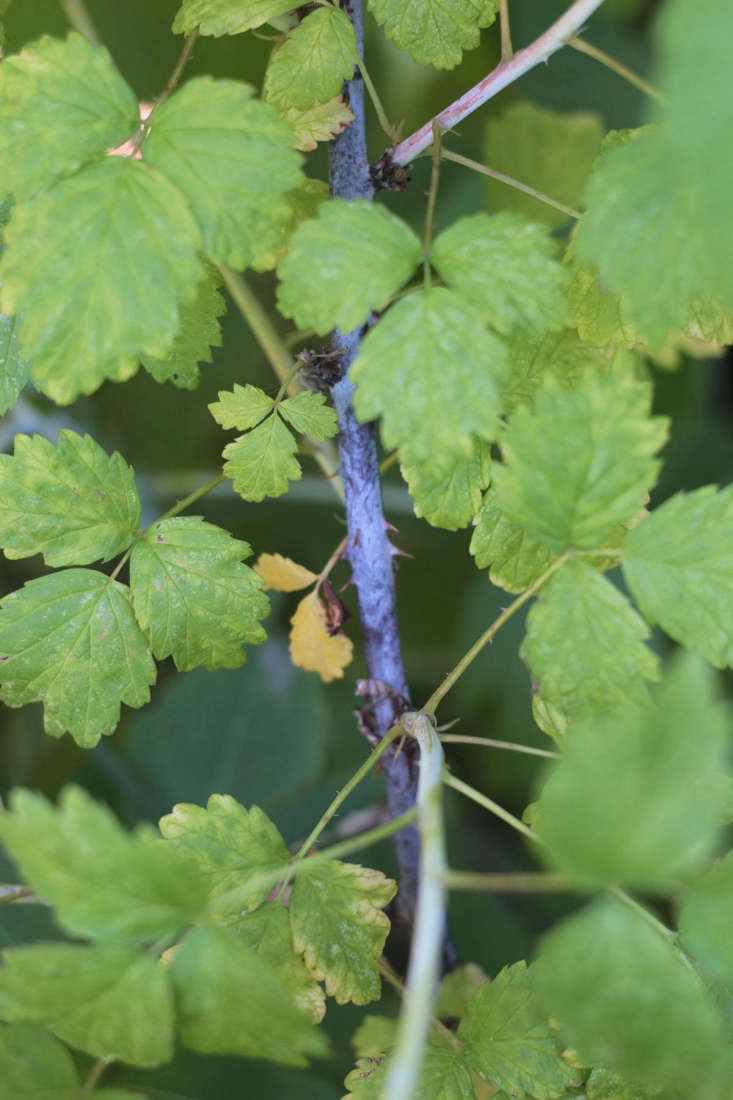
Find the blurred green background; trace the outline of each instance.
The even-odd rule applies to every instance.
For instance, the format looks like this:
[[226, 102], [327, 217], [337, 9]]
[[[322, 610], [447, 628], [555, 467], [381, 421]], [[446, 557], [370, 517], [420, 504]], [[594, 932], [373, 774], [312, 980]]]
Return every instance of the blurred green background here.
[[[0, 795], [21, 784], [52, 796], [69, 780], [82, 784], [130, 823], [159, 817], [177, 801], [203, 802], [215, 791], [264, 807], [292, 844], [303, 838], [335, 792], [363, 758], [366, 746], [354, 723], [353, 679], [364, 671], [358, 660], [342, 683], [324, 687], [316, 677], [293, 669], [287, 656], [287, 628], [296, 598], [275, 595], [268, 642], [240, 671], [176, 673], [164, 663], [149, 707], [137, 713], [126, 709], [118, 732], [90, 753], [43, 735], [40, 706], [0, 711]], [[106, 384], [96, 395], [59, 410], [27, 391], [15, 411], [0, 422], [0, 447], [10, 450], [14, 433], [37, 431], [53, 438], [61, 426], [91, 432], [107, 450], [118, 449], [137, 470], [147, 522], [214, 473], [226, 438], [206, 410], [218, 390], [246, 380], [274, 391], [274, 377], [235, 309], [224, 319], [224, 345], [202, 369], [199, 389], [191, 392], [158, 385], [144, 372], [125, 385]], [[413, 557], [399, 559], [398, 594], [407, 669], [414, 701], [420, 703], [509, 599], [478, 572], [467, 551], [471, 532], [448, 533], [415, 518], [398, 470], [387, 474], [384, 501], [400, 547]], [[591, 111], [590, 133], [639, 124], [645, 107], [639, 92], [585, 56], [567, 49], [507, 90], [450, 136], [451, 149], [482, 161], [489, 143], [495, 168], [503, 156], [532, 184], [569, 172], [567, 163], [532, 164], [538, 149], [500, 148], [501, 118], [520, 99], [562, 112]], [[180, 1054], [170, 1066], [154, 1071], [111, 1070], [104, 1083], [139, 1086], [151, 1097], [215, 1100], [231, 1096], [298, 1096], [305, 1100], [338, 1099], [353, 1058], [348, 1040], [365, 1010], [329, 1005], [326, 1023], [334, 1047], [334, 1059], [303, 1074], [255, 1062]], [[733, 470], [733, 392], [729, 359], [683, 362], [676, 372], [656, 371], [657, 411], [672, 417], [673, 427], [656, 501], [681, 488], [729, 481]], [[254, 552], [281, 552], [318, 571], [344, 533], [337, 500], [308, 460], [304, 477], [284, 498], [252, 506], [235, 497], [227, 484], [195, 509], [250, 543]], [[522, 615], [513, 618], [444, 704], [442, 720], [460, 717], [461, 732], [551, 747], [531, 721], [529, 676], [517, 653], [523, 630]], [[498, 30], [492, 27], [459, 69], [444, 74], [420, 68], [391, 46], [368, 18], [366, 57], [389, 116], [409, 133], [486, 73], [498, 60]], [[451, 923], [461, 959], [480, 963], [489, 973], [530, 953], [537, 934], [572, 903], [571, 899], [460, 894], [451, 900]], [[141, 99], [153, 97], [164, 86], [181, 46], [170, 31], [177, 0], [88, 0], [89, 11], [121, 70]], [[448, 798], [450, 858], [454, 867], [497, 870], [532, 866], [528, 854], [510, 830], [456, 798]], [[531, 798], [542, 766], [535, 758], [455, 746], [447, 757], [457, 773], [520, 815]], [[588, 29], [587, 38], [644, 75], [654, 74], [649, 34], [656, 4], [653, 0], [608, 0]], [[260, 85], [270, 45], [250, 34], [198, 42], [187, 75], [207, 73]], [[437, 218], [438, 229], [463, 214], [514, 203], [515, 195], [454, 164], [444, 165]], [[56, 0], [14, 0], [6, 16], [8, 53], [45, 32], [62, 35], [67, 25]], [[559, 0], [510, 0], [515, 48], [529, 42], [567, 7]], [[57, 935], [43, 911], [4, 905], [0, 911], [0, 946]], [[379, 198], [418, 228], [422, 225], [429, 164], [419, 161], [407, 191]], [[0, 592], [8, 592], [44, 570], [40, 558], [0, 564]], [[381, 784], [378, 776], [361, 786], [341, 814], [380, 802]], [[326, 178], [325, 151], [308, 154], [308, 175]], [[271, 310], [274, 280], [270, 274], [252, 280]], [[392, 870], [391, 850], [365, 852], [365, 861]], [[386, 143], [375, 124], [369, 142], [374, 161]], [[13, 870], [0, 859], [0, 880], [13, 881]], [[349, 569], [340, 564], [334, 578], [345, 584]], [[389, 996], [379, 1011], [396, 1011]], [[542, 218], [546, 208], [523, 207]], [[353, 609], [353, 590], [343, 596]], [[348, 630], [358, 637], [354, 616]]]

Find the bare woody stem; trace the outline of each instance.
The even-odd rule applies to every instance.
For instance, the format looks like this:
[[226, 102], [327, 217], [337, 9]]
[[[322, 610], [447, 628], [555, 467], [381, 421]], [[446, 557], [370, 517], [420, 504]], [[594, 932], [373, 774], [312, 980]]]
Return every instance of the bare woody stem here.
[[394, 164], [404, 166], [411, 162], [433, 143], [433, 121], [437, 122], [443, 132], [450, 130], [490, 99], [530, 70], [545, 61], [581, 29], [586, 21], [602, 4], [604, 0], [576, 0], [565, 13], [542, 35], [530, 45], [513, 55], [508, 61], [504, 60], [486, 77], [417, 131], [396, 146], [392, 153], [391, 159]]

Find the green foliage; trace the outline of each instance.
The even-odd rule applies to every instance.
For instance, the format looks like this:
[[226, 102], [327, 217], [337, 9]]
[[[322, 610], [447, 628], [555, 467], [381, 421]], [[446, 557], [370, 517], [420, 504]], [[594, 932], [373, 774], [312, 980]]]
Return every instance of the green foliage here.
[[236, 931], [251, 950], [263, 958], [280, 980], [299, 1009], [317, 1023], [322, 1019], [325, 1012], [325, 995], [322, 988], [309, 973], [299, 955], [295, 953], [290, 926], [288, 911], [279, 900], [265, 901], [257, 910], [236, 921]]
[[729, 934], [731, 912], [733, 908], [733, 853], [729, 853], [698, 879], [691, 882], [682, 895], [679, 921], [680, 935], [683, 943], [705, 970], [730, 989], [733, 988], [733, 945]]
[[0, 1025], [0, 1059], [4, 1072], [0, 1080], [0, 1100], [76, 1100], [80, 1083], [74, 1063], [68, 1051], [55, 1038], [30, 1024]]
[[6, 413], [14, 406], [19, 395], [29, 378], [29, 365], [24, 359], [20, 351], [17, 332], [19, 319], [0, 313], [0, 415]]
[[215, 35], [236, 34], [260, 26], [267, 21], [292, 9], [292, 0], [230, 0], [183, 0], [173, 24], [173, 32], [189, 34], [198, 29], [202, 35]]
[[475, 48], [479, 42], [479, 30], [493, 24], [496, 14], [499, 0], [368, 0], [368, 6], [378, 23], [384, 25], [386, 34], [398, 47], [409, 51], [414, 60], [421, 64], [430, 64], [439, 69], [451, 68], [460, 62], [464, 50]]
[[433, 526], [454, 530], [467, 526], [481, 505], [482, 490], [486, 488], [490, 477], [491, 462], [489, 445], [476, 438], [469, 458], [460, 457], [453, 460], [449, 468], [436, 470], [434, 464], [428, 461], [411, 465], [403, 464], [401, 470], [413, 498], [415, 514], [426, 519]]
[[317, 218], [301, 223], [290, 238], [287, 253], [279, 265], [278, 305], [284, 314], [294, 319], [300, 329], [313, 329], [322, 336], [336, 326], [347, 332], [365, 322], [372, 311], [383, 309], [391, 297], [411, 277], [420, 259], [422, 246], [412, 230], [385, 208], [363, 200], [336, 200], [320, 206]]
[[166, 356], [158, 359], [142, 356], [141, 362], [145, 369], [160, 383], [170, 380], [178, 388], [195, 389], [199, 380], [199, 363], [210, 363], [212, 359], [211, 347], [221, 347], [222, 339], [219, 318], [226, 310], [226, 304], [218, 289], [220, 282], [219, 276], [213, 273], [205, 278], [199, 286], [196, 298], [191, 305], [182, 309], [180, 328]]
[[524, 529], [506, 516], [497, 502], [497, 495], [493, 485], [485, 495], [476, 519], [476, 527], [471, 538], [470, 551], [480, 569], [489, 568], [489, 575], [492, 583], [510, 592], [521, 592], [547, 569], [555, 556], [546, 546], [530, 537]]
[[273, 54], [265, 76], [264, 94], [268, 101], [283, 109], [296, 108], [302, 110], [327, 102], [341, 92], [344, 80], [350, 79], [359, 60], [354, 29], [348, 16], [337, 8], [328, 5], [310, 12], [288, 37], [284, 44]]

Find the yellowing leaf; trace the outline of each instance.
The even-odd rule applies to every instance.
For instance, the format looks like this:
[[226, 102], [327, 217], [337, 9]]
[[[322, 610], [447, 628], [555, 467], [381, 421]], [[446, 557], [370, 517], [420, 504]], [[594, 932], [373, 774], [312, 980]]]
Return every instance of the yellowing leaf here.
[[345, 130], [355, 117], [349, 107], [339, 95], [324, 103], [317, 103], [306, 109], [293, 107], [280, 111], [281, 115], [293, 128], [295, 139], [295, 148], [301, 151], [311, 151], [316, 148], [318, 142], [332, 139]]
[[291, 559], [278, 554], [263, 553], [259, 557], [253, 568], [265, 582], [265, 588], [286, 592], [296, 591], [307, 587], [317, 579], [316, 575]]
[[318, 672], [324, 682], [343, 677], [343, 669], [349, 665], [353, 656], [353, 645], [350, 639], [341, 633], [330, 635], [327, 628], [326, 611], [317, 593], [313, 592], [301, 600], [291, 620], [292, 626], [290, 637], [290, 656], [295, 665], [310, 671]]

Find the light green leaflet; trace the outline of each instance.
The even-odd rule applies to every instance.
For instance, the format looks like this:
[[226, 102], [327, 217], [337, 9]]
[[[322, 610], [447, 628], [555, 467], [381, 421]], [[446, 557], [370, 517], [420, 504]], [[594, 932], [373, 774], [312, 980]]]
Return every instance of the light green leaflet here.
[[219, 401], [208, 405], [213, 418], [226, 430], [235, 428], [243, 432], [254, 427], [268, 415], [275, 406], [274, 399], [258, 388], [248, 384], [244, 386], [234, 382], [233, 391], [219, 391]]
[[[519, 101], [512, 104], [487, 123], [484, 142], [485, 163], [490, 167], [535, 188], [570, 207], [578, 209], [583, 185], [600, 150], [603, 137], [603, 122], [599, 115], [589, 112], [561, 113], [528, 101]], [[535, 221], [540, 220], [555, 228], [568, 225], [569, 216], [526, 194], [490, 178], [485, 185], [489, 210], [511, 210], [521, 213]]]
[[353, 864], [333, 861], [299, 875], [293, 887], [289, 908], [294, 945], [297, 951], [302, 952], [309, 972], [317, 979], [325, 981], [326, 992], [340, 1003], [365, 1004], [379, 998], [381, 986], [378, 963], [389, 928], [389, 921], [382, 910], [396, 893], [396, 884], [378, 871]]
[[331, 5], [313, 10], [291, 31], [283, 45], [273, 53], [266, 72], [263, 97], [285, 111], [290, 108], [307, 109], [318, 103], [323, 104], [340, 94], [345, 80], [350, 79], [359, 60], [356, 39], [352, 24], [346, 13]]
[[692, 953], [707, 974], [711, 974], [729, 989], [733, 989], [733, 940], [730, 935], [731, 917], [733, 910], [733, 851], [729, 853], [702, 876], [688, 884], [682, 895], [679, 922], [680, 935], [685, 948]]
[[64, 41], [46, 36], [19, 52], [6, 58], [0, 68], [0, 172], [3, 194], [12, 192], [18, 200], [27, 198], [128, 139], [139, 125], [138, 105], [134, 95], [115, 68], [107, 51], [91, 44], [79, 34], [72, 32]]
[[479, 30], [493, 24], [498, 7], [498, 0], [368, 0], [368, 7], [378, 23], [384, 25], [386, 34], [398, 47], [409, 51], [414, 60], [421, 64], [430, 64], [440, 69], [452, 68], [461, 61], [463, 51], [475, 48], [479, 43]]
[[62, 429], [56, 447], [41, 436], [15, 435], [13, 456], [0, 455], [0, 544], [8, 558], [15, 559], [42, 553], [47, 564], [54, 566], [89, 563], [99, 559], [106, 561], [124, 551], [132, 542], [140, 522], [140, 504], [133, 471], [116, 451], [111, 457], [90, 437]]
[[354, 119], [354, 115], [341, 96], [337, 96], [325, 103], [317, 104], [303, 112], [295, 107], [280, 112], [282, 117], [292, 125], [295, 139], [295, 148], [301, 151], [313, 151], [319, 142], [333, 139], [345, 130]]
[[575, 385], [578, 379], [595, 365], [606, 365], [610, 359], [607, 353], [582, 342], [575, 330], [569, 328], [556, 332], [547, 332], [539, 336], [530, 336], [518, 331], [508, 343], [510, 370], [501, 390], [501, 406], [505, 413], [510, 413], [520, 405], [531, 405], [539, 388], [550, 378], [569, 388]]
[[234, 931], [222, 928], [204, 927], [192, 932], [180, 946], [171, 964], [171, 976], [175, 987], [179, 1029], [183, 1045], [201, 1053], [233, 1054], [266, 1059], [292, 1066], [305, 1066], [309, 1056], [323, 1056], [327, 1051], [327, 1041], [310, 1019], [295, 1006], [289, 993], [262, 957], [255, 954]]
[[29, 378], [30, 368], [20, 352], [17, 333], [18, 325], [18, 317], [9, 317], [0, 312], [0, 415], [4, 414], [12, 408]]
[[200, 228], [206, 255], [214, 262], [240, 269], [248, 265], [260, 270], [268, 265], [266, 258], [281, 242], [282, 227], [291, 219], [291, 208], [284, 195], [302, 182], [301, 157], [293, 148], [292, 131], [272, 106], [254, 98], [251, 86], [233, 81], [199, 77], [190, 80], [156, 110], [143, 149], [144, 160], [160, 169], [186, 196]]
[[106, 807], [97, 803], [80, 788], [66, 787], [56, 809], [41, 796], [21, 789], [10, 795], [11, 814], [0, 815], [0, 837], [33, 890], [54, 904], [56, 923], [72, 936], [149, 943], [161, 938], [168, 939], [199, 917], [205, 901], [207, 884], [192, 863], [163, 842], [149, 825], [132, 834], [124, 830]]
[[266, 902], [253, 912], [236, 921], [236, 930], [239, 936], [256, 955], [260, 955], [272, 969], [289, 993], [298, 1008], [315, 1022], [319, 1022], [326, 1012], [325, 997], [323, 989], [308, 972], [302, 959], [295, 953], [287, 908], [277, 899]]
[[141, 356], [165, 357], [180, 327], [180, 309], [194, 300], [203, 272], [199, 257], [200, 235], [183, 195], [158, 173], [134, 160], [112, 157], [83, 171], [15, 211], [7, 233], [7, 249], [2, 261], [3, 309], [7, 314], [22, 312], [20, 339], [22, 351], [32, 362], [31, 374], [35, 384], [58, 403], [68, 403], [81, 393], [91, 393], [107, 378], [121, 381], [134, 374]]
[[201, 665], [207, 668], [237, 668], [246, 658], [241, 643], [259, 644], [267, 638], [259, 620], [269, 615], [269, 599], [261, 592], [262, 580], [240, 560], [251, 552], [248, 544], [232, 538], [227, 532], [196, 517], [176, 517], [156, 522], [134, 546], [130, 563], [130, 591], [136, 618], [149, 639], [155, 657], [160, 660], [172, 654], [178, 670], [185, 671]]
[[159, 822], [161, 833], [178, 851], [197, 864], [207, 881], [212, 901], [224, 898], [236, 890], [236, 897], [230, 905], [225, 901], [215, 906], [218, 916], [233, 917], [245, 910], [252, 910], [262, 903], [272, 889], [272, 885], [255, 886], [250, 891], [247, 886], [247, 878], [261, 872], [274, 869], [288, 862], [289, 852], [278, 830], [263, 811], [256, 806], [246, 809], [229, 795], [211, 795], [205, 808], [190, 804], [179, 804]]
[[336, 327], [349, 331], [364, 323], [372, 311], [384, 309], [389, 300], [412, 275], [420, 261], [421, 247], [419, 240], [408, 226], [384, 207], [367, 201], [335, 199], [321, 206], [317, 218], [301, 223], [289, 239], [287, 253], [278, 266], [278, 305], [284, 315], [292, 318], [300, 329], [313, 329], [322, 336]]
[[533, 967], [535, 982], [547, 1014], [561, 1022], [561, 1036], [588, 1065], [601, 1064], [646, 1087], [665, 1086], [686, 1095], [721, 1099], [726, 1093], [717, 1089], [724, 1047], [722, 1023], [696, 972], [684, 962], [673, 945], [640, 916], [615, 899], [605, 896], [553, 929], [543, 942], [538, 962]]
[[149, 646], [134, 617], [126, 587], [98, 572], [82, 569], [70, 569], [26, 582], [23, 588], [3, 598], [0, 613], [0, 697], [9, 706], [16, 707], [40, 700], [44, 703], [44, 728], [49, 735], [59, 737], [68, 731], [81, 747], [93, 747], [101, 737], [112, 733], [119, 721], [121, 702], [137, 708], [150, 700], [149, 686], [155, 682], [156, 672]]
[[512, 593], [519, 593], [531, 584], [551, 563], [555, 555], [547, 547], [531, 538], [524, 529], [506, 516], [497, 503], [495, 490], [493, 486], [487, 491], [477, 517], [469, 549], [480, 569], [489, 568], [489, 575], [492, 583]]
[[651, 889], [700, 867], [719, 841], [718, 830], [728, 798], [724, 761], [731, 729], [727, 712], [718, 702], [713, 673], [696, 655], [686, 654], [672, 662], [653, 707], [619, 707], [569, 728], [564, 753], [544, 788], [539, 801], [537, 831], [546, 844], [553, 864], [582, 882], [593, 885], [625, 883]]
[[459, 457], [470, 457], [475, 435], [491, 442], [498, 426], [499, 404], [498, 391], [508, 370], [503, 342], [487, 332], [474, 308], [453, 292], [442, 287], [414, 291], [397, 303], [367, 335], [350, 374], [357, 386], [353, 401], [359, 420], [366, 421], [382, 416], [382, 435], [386, 448], [401, 447], [404, 464], [433, 463], [433, 469], [443, 471]]
[[643, 702], [649, 699], [645, 682], [659, 679], [658, 660], [645, 643], [650, 633], [646, 624], [619, 590], [590, 564], [582, 562], [568, 562], [547, 583], [529, 612], [526, 636], [520, 652], [544, 701], [557, 709], [570, 720], [590, 714], [607, 712], [609, 708], [629, 702]]
[[299, 433], [316, 440], [323, 440], [337, 433], [337, 418], [333, 408], [325, 404], [325, 395], [304, 391], [284, 400], [279, 406], [279, 413]]
[[221, 36], [227, 34], [237, 34], [257, 27], [271, 19], [290, 11], [293, 6], [293, 0], [183, 0], [173, 24], [173, 32], [189, 34], [197, 29], [203, 35]]
[[[475, 1093], [469, 1068], [461, 1052], [448, 1043], [442, 1036], [432, 1032], [424, 1055], [417, 1095], [423, 1100], [474, 1100]], [[382, 1055], [359, 1058], [356, 1069], [346, 1077], [345, 1084], [350, 1091], [346, 1100], [352, 1097], [356, 1100], [380, 1100], [384, 1095], [383, 1089], [387, 1074], [388, 1062]]]
[[402, 464], [401, 471], [413, 498], [416, 516], [425, 518], [431, 525], [449, 530], [455, 530], [467, 526], [481, 505], [482, 490], [488, 485], [491, 465], [489, 445], [480, 439], [476, 439], [470, 456], [456, 458], [447, 470], [436, 472], [432, 463], [412, 465]]
[[496, 1085], [513, 1097], [531, 1097], [537, 1100], [552, 1100], [562, 1094], [563, 1090], [580, 1084], [581, 1074], [562, 1059], [557, 1033], [550, 1026], [536, 998], [525, 962], [519, 962], [503, 969], [492, 981], [481, 986], [470, 1001], [458, 1030], [458, 1037], [464, 1044], [464, 1058], [488, 1085]]
[[546, 226], [528, 221], [519, 214], [505, 212], [491, 216], [482, 213], [462, 218], [438, 235], [432, 247], [431, 258], [433, 265], [447, 284], [474, 305], [487, 323], [502, 334], [509, 336], [516, 330], [538, 332], [563, 329], [570, 321], [564, 294], [566, 272], [556, 258], [558, 249]]
[[352, 1036], [350, 1040], [358, 1059], [365, 1058], [377, 1058], [394, 1047], [397, 1027], [397, 1019], [367, 1014], [362, 1018], [362, 1022]]
[[219, 317], [226, 312], [226, 303], [218, 288], [221, 281], [218, 273], [212, 272], [200, 284], [196, 297], [192, 304], [182, 307], [180, 328], [166, 356], [158, 359], [145, 356], [141, 358], [142, 366], [160, 383], [170, 380], [178, 388], [195, 389], [199, 380], [199, 363], [210, 363], [212, 359], [211, 347], [221, 347], [222, 341]]
[[227, 445], [224, 450], [224, 474], [232, 479], [234, 488], [245, 500], [260, 502], [267, 496], [276, 497], [286, 492], [290, 481], [299, 480], [302, 474], [300, 465], [294, 456], [297, 446], [295, 439], [278, 415], [273, 415], [258, 427]]
[[0, 1082], [0, 1100], [76, 1100], [81, 1083], [70, 1053], [63, 1045], [51, 1036], [33, 1025], [18, 1024], [0, 1027], [0, 1063], [4, 1070]]
[[116, 944], [81, 946], [69, 944], [39, 944], [4, 951], [0, 980], [0, 1016], [13, 1021], [28, 1021], [45, 1027], [66, 1042], [96, 1058], [107, 1060], [118, 1059], [132, 1065], [151, 1067], [169, 1061], [173, 1055], [173, 998], [168, 975], [153, 955], [133, 946]]
[[612, 530], [638, 512], [645, 493], [653, 485], [660, 464], [652, 457], [666, 439], [667, 421], [649, 416], [649, 390], [624, 370], [604, 374], [595, 370], [587, 373], [571, 392], [550, 379], [536, 395], [534, 409], [518, 408], [501, 442], [505, 466], [495, 465], [493, 473], [498, 505], [508, 517], [551, 550], [561, 551], [569, 547], [592, 548], [601, 546]]
[[434, 1008], [434, 1015], [441, 1020], [459, 1020], [463, 1018], [469, 1004], [479, 988], [489, 980], [483, 970], [476, 963], [468, 963], [460, 966], [445, 976], [440, 985]]
[[708, 486], [690, 493], [679, 493], [659, 507], [630, 533], [624, 546], [624, 576], [642, 611], [651, 622], [657, 622], [676, 641], [699, 649], [709, 661], [720, 668], [733, 663], [733, 488], [716, 491], [715, 486]]

